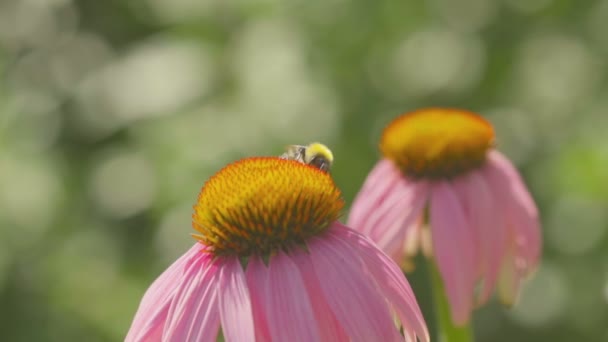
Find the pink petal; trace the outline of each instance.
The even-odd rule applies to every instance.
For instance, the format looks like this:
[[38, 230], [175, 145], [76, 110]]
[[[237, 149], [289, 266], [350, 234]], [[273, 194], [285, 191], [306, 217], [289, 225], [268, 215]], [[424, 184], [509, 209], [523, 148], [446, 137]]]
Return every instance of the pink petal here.
[[355, 198], [349, 213], [349, 225], [359, 227], [365, 227], [364, 223], [368, 216], [397, 183], [402, 181], [402, 175], [390, 160], [383, 159], [377, 163], [367, 177], [360, 191]]
[[502, 170], [507, 176], [515, 193], [516, 193], [523, 206], [530, 216], [538, 216], [538, 211], [534, 202], [530, 194], [526, 188], [522, 179], [517, 170], [513, 165], [503, 154], [496, 150], [493, 150], [488, 153], [488, 159], [490, 164], [498, 169]]
[[246, 276], [252, 304], [252, 310], [256, 332], [256, 341], [270, 341], [271, 339], [265, 311], [265, 288], [267, 280], [267, 267], [263, 262], [259, 256], [253, 256], [249, 258], [246, 270]]
[[[406, 257], [413, 257], [417, 255], [422, 246], [422, 242], [423, 228], [424, 219], [421, 215], [411, 226], [409, 230], [406, 232], [404, 250]], [[403, 258], [396, 258], [395, 255], [390, 255], [394, 260], [402, 262]]]
[[497, 151], [491, 151], [488, 156], [488, 161], [483, 171], [491, 187], [496, 188], [499, 193], [500, 206], [504, 206], [506, 213], [506, 217], [509, 226], [512, 230], [516, 248], [516, 259], [521, 259], [528, 273], [537, 265], [540, 257], [542, 243], [538, 212], [534, 202], [517, 171], [513, 166], [502, 154]]
[[193, 258], [179, 282], [178, 288], [173, 297], [167, 316], [167, 320], [161, 341], [200, 341], [215, 340], [219, 330], [220, 321], [217, 296], [218, 278], [220, 268], [217, 260], [213, 260], [213, 255], [206, 253], [200, 253]]
[[162, 333], [173, 294], [177, 291], [179, 280], [183, 274], [187, 265], [191, 262], [194, 257], [199, 254], [204, 247], [197, 242], [193, 247], [179, 258], [158, 277], [147, 290], [143, 297], [130, 329], [125, 339], [126, 342], [134, 341], [159, 340]]
[[498, 297], [502, 303], [508, 306], [512, 306], [516, 302], [524, 275], [518, 271], [516, 261], [511, 248], [510, 251], [506, 256], [499, 276], [498, 289]]
[[157, 308], [153, 310], [148, 321], [147, 320], [142, 327], [137, 330], [131, 329], [125, 339], [125, 342], [146, 341], [160, 341], [162, 337], [163, 331], [167, 317], [167, 314], [169, 309], [170, 301], [163, 304]]
[[392, 204], [388, 200], [379, 207], [377, 211], [371, 215], [373, 216], [377, 215], [381, 217], [375, 224], [375, 228], [369, 236], [383, 250], [390, 255], [397, 255], [400, 257], [396, 261], [401, 261], [406, 237], [409, 236], [411, 231], [420, 228], [420, 220], [427, 198], [428, 185], [423, 182], [418, 183], [412, 183], [400, 191], [395, 189], [391, 198], [396, 199]]
[[321, 288], [309, 256], [308, 252], [293, 251], [290, 256], [299, 269], [305, 284], [314, 312], [319, 328], [321, 341], [334, 341], [338, 342], [342, 341], [346, 342], [350, 341], [349, 337], [345, 333], [340, 324], [334, 315], [325, 298]]
[[219, 308], [221, 320], [222, 330], [226, 341], [251, 341], [255, 340], [254, 322], [253, 317], [250, 298], [244, 271], [238, 257], [226, 257], [222, 266], [219, 278]]
[[308, 244], [311, 260], [325, 298], [336, 318], [352, 341], [396, 341], [402, 339], [395, 327], [386, 302], [375, 287], [360, 258], [348, 244], [336, 239], [331, 239], [326, 236], [311, 239]]
[[412, 341], [416, 341], [416, 335], [424, 342], [428, 342], [430, 339], [426, 324], [415, 297], [414, 293], [402, 272], [396, 264], [385, 254], [374, 245], [368, 238], [337, 222], [336, 222], [327, 234], [333, 238], [338, 239], [351, 246], [352, 249], [358, 252], [381, 292], [397, 313], [404, 327], [404, 333], [409, 336]]
[[445, 286], [451, 309], [452, 319], [456, 325], [461, 325], [467, 323], [472, 309], [474, 288], [476, 277], [475, 262], [474, 237], [455, 193], [450, 184], [443, 181], [434, 184], [431, 195], [430, 216], [430, 221], [434, 254]]
[[506, 248], [506, 229], [504, 213], [502, 208], [498, 207], [496, 197], [492, 192], [483, 176], [482, 172], [474, 171], [465, 176], [460, 178], [454, 182], [458, 192], [463, 195], [463, 204], [467, 209], [468, 219], [472, 226], [478, 246], [478, 254], [477, 258], [480, 262], [480, 274], [483, 278], [483, 286], [478, 299], [479, 304], [485, 303], [489, 298], [495, 287]]
[[298, 266], [282, 251], [270, 258], [266, 284], [265, 302], [268, 321], [268, 327], [273, 341], [292, 341], [296, 342], [321, 341], [316, 319], [302, 278], [298, 270]]
[[485, 267], [485, 260], [483, 257], [483, 250], [479, 248], [481, 246], [480, 241], [480, 237], [478, 233], [479, 219], [485, 219], [485, 216], [489, 215], [487, 206], [483, 213], [476, 213], [477, 207], [482, 206], [486, 206], [488, 202], [480, 203], [475, 203], [475, 198], [470, 199], [469, 193], [472, 192], [469, 186], [469, 175], [461, 175], [448, 183], [457, 197], [463, 214], [473, 238], [472, 245], [479, 247], [474, 250], [475, 254], [473, 258], [476, 262], [474, 267], [476, 276], [482, 274]]
[[[375, 194], [372, 189], [363, 191], [356, 199], [349, 216], [348, 225], [368, 236], [374, 241], [388, 254], [395, 257], [399, 261], [403, 258], [404, 242], [410, 231], [418, 228], [418, 219], [421, 215], [427, 198], [428, 183], [422, 182], [407, 182], [398, 171], [388, 169], [388, 167], [395, 169], [391, 162], [385, 161], [390, 164], [380, 164], [376, 167], [374, 177], [378, 176], [382, 171], [387, 173], [386, 184], [379, 184]], [[374, 178], [372, 183], [379, 183]], [[396, 180], [394, 172], [398, 172]], [[371, 196], [365, 197], [366, 192]]]

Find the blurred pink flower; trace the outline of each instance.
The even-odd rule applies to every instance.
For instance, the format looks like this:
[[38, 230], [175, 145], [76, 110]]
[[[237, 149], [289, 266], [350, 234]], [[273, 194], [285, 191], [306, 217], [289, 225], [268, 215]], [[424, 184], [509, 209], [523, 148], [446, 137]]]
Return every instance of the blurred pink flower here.
[[[364, 236], [336, 222], [343, 205], [340, 191], [336, 188], [330, 175], [305, 164], [276, 158], [248, 158], [227, 166], [208, 181], [201, 192], [193, 217], [193, 227], [202, 234], [194, 237], [200, 240], [161, 275], [149, 288], [143, 298], [125, 341], [214, 341], [221, 330], [226, 341], [368, 341], [429, 340], [427, 328], [409, 284], [396, 264]], [[400, 333], [394, 318], [402, 323], [404, 337]]]
[[492, 126], [479, 116], [469, 112], [449, 109], [430, 108], [403, 115], [394, 120], [384, 131], [380, 145], [384, 157], [371, 171], [351, 207], [348, 225], [368, 236], [398, 262], [407, 261], [421, 246], [425, 254], [434, 256], [443, 280], [450, 305], [452, 320], [459, 325], [467, 323], [474, 307], [486, 302], [496, 287], [501, 300], [510, 306], [516, 298], [522, 280], [533, 271], [538, 263], [541, 250], [541, 240], [537, 209], [518, 172], [504, 155], [494, 149], [494, 132]]

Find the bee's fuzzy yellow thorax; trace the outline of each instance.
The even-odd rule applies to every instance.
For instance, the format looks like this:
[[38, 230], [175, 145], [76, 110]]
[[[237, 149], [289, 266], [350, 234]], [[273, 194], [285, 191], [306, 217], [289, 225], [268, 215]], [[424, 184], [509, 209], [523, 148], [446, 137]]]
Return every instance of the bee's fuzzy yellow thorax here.
[[438, 108], [429, 108], [420, 110], [402, 115], [391, 122], [384, 130], [380, 144], [380, 150], [385, 157], [391, 160], [401, 169], [404, 174], [417, 178], [450, 178], [471, 170], [481, 165], [485, 160], [487, 151], [494, 146], [495, 133], [490, 123], [477, 114], [462, 110]]
[[306, 158], [305, 162], [308, 163], [311, 161], [314, 156], [319, 155], [323, 156], [326, 159], [331, 163], [333, 162], [334, 158], [332, 151], [325, 145], [320, 143], [315, 142], [308, 145], [306, 149]]
[[309, 238], [325, 231], [332, 222], [336, 221], [344, 205], [340, 192], [330, 175], [306, 164], [300, 162], [272, 157], [256, 157], [243, 159], [227, 166], [209, 179], [201, 190], [197, 203], [194, 207], [193, 226], [201, 234], [193, 236], [209, 247], [217, 255], [236, 255], [244, 257], [254, 254], [265, 255], [303, 243]]

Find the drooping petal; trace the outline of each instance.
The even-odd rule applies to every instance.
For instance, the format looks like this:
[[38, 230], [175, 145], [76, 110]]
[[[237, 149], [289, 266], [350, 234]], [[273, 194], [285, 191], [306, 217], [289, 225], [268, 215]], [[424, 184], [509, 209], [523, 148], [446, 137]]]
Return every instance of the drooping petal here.
[[[483, 272], [483, 268], [485, 267], [484, 250], [480, 248], [480, 237], [478, 233], [478, 220], [483, 219], [492, 213], [487, 213], [487, 203], [471, 203], [469, 193], [472, 189], [469, 189], [469, 175], [467, 174], [451, 180], [449, 184], [454, 194], [457, 198], [465, 220], [471, 233], [472, 239], [471, 243], [478, 248], [474, 249], [475, 254], [472, 259], [475, 260], [474, 268], [476, 276], [480, 276]], [[484, 212], [483, 214], [474, 212], [477, 208], [483, 206]]]
[[125, 339], [125, 342], [154, 341], [160, 341], [162, 337], [163, 331], [165, 325], [170, 304], [170, 300], [163, 303], [151, 313], [147, 321], [140, 327], [137, 330], [132, 328], [129, 332]]
[[384, 203], [374, 215], [378, 214], [380, 218], [375, 224], [375, 228], [370, 238], [383, 250], [392, 257], [397, 257], [395, 261], [401, 261], [405, 247], [405, 241], [408, 236], [412, 236], [412, 230], [420, 229], [420, 218], [427, 200], [428, 183], [423, 182], [409, 184], [402, 193], [395, 191], [396, 200], [392, 203], [388, 201]]
[[349, 213], [349, 225], [362, 227], [365, 220], [369, 214], [386, 195], [400, 180], [402, 176], [398, 169], [394, 166], [393, 162], [386, 159], [382, 159], [376, 164], [367, 177], [361, 189], [354, 200]]
[[537, 208], [531, 196], [517, 171], [509, 161], [499, 151], [491, 151], [488, 155], [488, 161], [483, 171], [491, 186], [497, 189], [498, 197], [505, 209], [506, 218], [508, 226], [512, 231], [516, 249], [516, 258], [523, 258], [528, 272], [536, 266], [540, 257], [541, 247], [541, 234]]
[[290, 256], [299, 269], [308, 293], [315, 315], [318, 324], [321, 341], [325, 341], [346, 342], [350, 340], [336, 318], [328, 304], [321, 288], [308, 253], [301, 251], [293, 251]]
[[375, 287], [359, 255], [353, 252], [352, 247], [337, 239], [332, 239], [325, 236], [311, 239], [307, 245], [310, 252], [310, 258], [325, 298], [336, 318], [352, 341], [397, 341], [401, 338], [394, 324], [386, 301]]
[[452, 187], [448, 182], [441, 181], [434, 184], [431, 195], [430, 220], [433, 248], [433, 252], [446, 289], [451, 311], [452, 319], [458, 326], [468, 322], [472, 308], [476, 273], [474, 256], [475, 255], [472, 230], [467, 222], [462, 208]]
[[192, 259], [180, 280], [179, 286], [173, 297], [167, 316], [167, 320], [162, 338], [162, 342], [195, 341], [202, 341], [215, 340], [219, 330], [220, 320], [217, 291], [219, 283], [220, 261], [214, 259], [210, 253], [200, 253]]
[[143, 297], [130, 329], [125, 339], [126, 342], [137, 341], [160, 340], [173, 295], [177, 290], [179, 282], [185, 271], [185, 269], [195, 256], [205, 247], [197, 242], [193, 247], [179, 258], [158, 277], [147, 290]]
[[490, 150], [487, 157], [490, 165], [499, 169], [507, 175], [510, 183], [517, 195], [525, 209], [531, 216], [538, 216], [538, 211], [534, 201], [525, 186], [520, 174], [510, 161], [500, 152], [496, 150]]
[[497, 291], [499, 300], [505, 305], [512, 306], [517, 299], [524, 275], [518, 268], [513, 252], [515, 252], [511, 246], [508, 251], [503, 263], [499, 276], [498, 287]]
[[385, 254], [372, 243], [368, 238], [337, 222], [336, 222], [327, 234], [332, 237], [340, 240], [350, 245], [352, 249], [356, 250], [361, 257], [376, 284], [398, 315], [404, 327], [404, 333], [410, 336], [410, 340], [415, 341], [417, 335], [421, 342], [428, 342], [430, 339], [428, 330], [423, 316], [421, 312], [412, 289], [398, 266]]
[[236, 257], [225, 257], [221, 269], [219, 279], [219, 309], [222, 328], [225, 340], [229, 342], [234, 341], [251, 341], [255, 340], [255, 335], [253, 315], [245, 274], [241, 265], [240, 260]]
[[159, 276], [152, 284], [143, 296], [140, 306], [141, 310], [147, 310], [148, 308], [157, 306], [159, 301], [162, 301], [161, 297], [166, 297], [170, 296], [169, 289], [176, 289], [175, 283], [177, 278], [178, 278], [182, 275], [187, 264], [191, 262], [193, 257], [202, 251], [206, 247], [199, 243], [195, 243], [189, 250], [180, 257]]
[[[407, 182], [392, 163], [388, 161], [384, 161], [376, 167], [377, 171], [373, 178], [378, 177], [380, 173], [387, 173], [386, 183], [378, 184], [378, 190], [363, 190], [355, 201], [349, 215], [348, 225], [368, 236], [382, 249], [397, 260], [402, 260], [405, 239], [411, 229], [416, 229], [418, 221], [427, 198], [428, 184], [424, 182]], [[365, 193], [369, 193], [369, 197], [364, 197]], [[380, 182], [372, 179], [375, 184]]]
[[479, 275], [483, 281], [481, 290], [478, 299], [478, 304], [482, 304], [487, 301], [495, 288], [496, 283], [500, 270], [506, 247], [506, 228], [503, 210], [498, 207], [498, 202], [481, 173], [477, 171], [472, 171], [468, 175], [461, 177], [453, 183], [461, 197], [462, 202], [475, 235], [475, 242], [478, 246], [476, 259], [479, 263]]
[[268, 326], [265, 307], [265, 288], [267, 281], [268, 272], [267, 267], [263, 262], [261, 258], [257, 256], [253, 256], [249, 258], [246, 270], [247, 283], [251, 299], [252, 310], [256, 332], [256, 341], [262, 342], [271, 340], [270, 333], [268, 329]]
[[276, 255], [271, 257], [269, 262], [265, 296], [266, 312], [268, 319], [268, 327], [273, 341], [292, 341], [296, 342], [321, 341], [316, 319], [302, 278], [298, 270], [298, 266], [282, 251]]
[[[423, 237], [423, 233], [422, 228], [424, 220], [424, 217], [420, 216], [411, 226], [411, 228], [407, 231], [405, 239], [404, 251], [405, 257], [413, 257], [418, 254], [418, 251], [422, 249]], [[397, 258], [393, 255], [388, 255], [394, 258], [392, 260], [402, 260], [399, 258]]]

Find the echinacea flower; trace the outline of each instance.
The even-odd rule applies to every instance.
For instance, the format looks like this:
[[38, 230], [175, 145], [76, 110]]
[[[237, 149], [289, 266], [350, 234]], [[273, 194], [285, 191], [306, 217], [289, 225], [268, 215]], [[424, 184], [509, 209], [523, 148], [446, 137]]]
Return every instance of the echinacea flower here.
[[422, 246], [423, 251], [431, 249], [441, 275], [450, 305], [452, 319], [458, 326], [468, 322], [473, 306], [485, 303], [496, 288], [501, 300], [511, 305], [516, 297], [522, 280], [534, 269], [539, 260], [541, 241], [537, 209], [518, 172], [504, 155], [494, 149], [494, 129], [482, 116], [463, 110], [431, 108], [405, 114], [397, 118], [385, 128], [379, 145], [383, 157], [369, 174], [350, 211], [348, 225], [368, 236], [398, 262], [410, 257]]
[[[206, 182], [194, 207], [193, 226], [200, 234], [194, 235], [198, 242], [163, 273], [145, 293], [125, 341], [215, 341], [221, 330], [226, 341], [365, 341], [429, 340], [427, 329], [412, 290], [397, 265], [365, 237], [336, 221], [344, 205], [340, 192], [329, 174], [300, 162], [269, 157], [243, 159], [225, 167]], [[401, 333], [395, 321], [400, 321], [403, 329]]]

